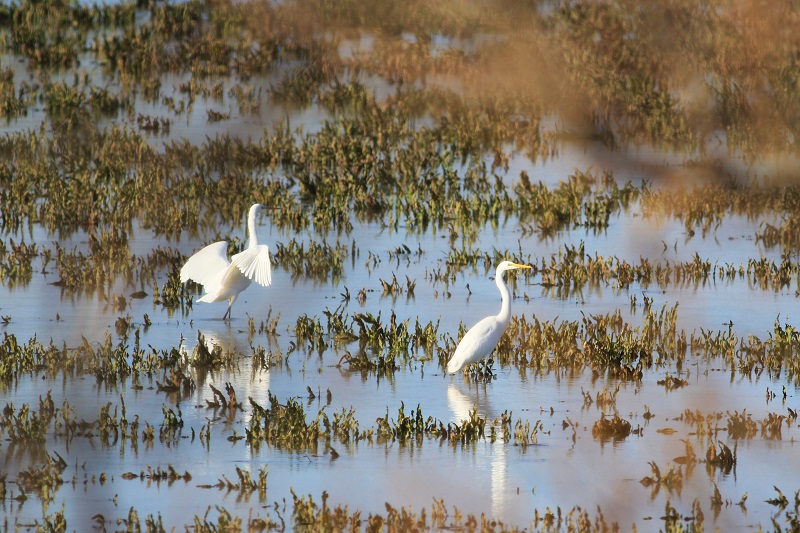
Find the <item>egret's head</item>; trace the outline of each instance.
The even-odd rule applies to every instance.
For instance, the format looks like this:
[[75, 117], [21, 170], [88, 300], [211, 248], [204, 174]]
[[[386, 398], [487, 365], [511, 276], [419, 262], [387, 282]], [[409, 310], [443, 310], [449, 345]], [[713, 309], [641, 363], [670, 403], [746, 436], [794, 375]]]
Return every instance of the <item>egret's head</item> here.
[[271, 207], [264, 204], [257, 203], [253, 204], [249, 210], [248, 219], [254, 221], [265, 211], [270, 210], [277, 209], [277, 207]]
[[529, 269], [533, 267], [526, 265], [518, 264], [511, 261], [503, 261], [498, 265], [497, 270], [498, 273], [516, 269]]

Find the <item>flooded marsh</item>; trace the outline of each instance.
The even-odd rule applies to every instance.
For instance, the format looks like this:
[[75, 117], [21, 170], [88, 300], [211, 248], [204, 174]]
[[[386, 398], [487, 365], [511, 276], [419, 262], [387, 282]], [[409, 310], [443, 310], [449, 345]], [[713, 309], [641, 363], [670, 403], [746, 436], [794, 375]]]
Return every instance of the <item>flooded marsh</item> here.
[[[799, 15], [790, 2], [763, 11], [755, 2], [697, 4], [688, 2], [388, 3], [295, 1], [285, 2], [16, 2], [0, 6], [0, 521], [3, 530], [186, 530], [551, 531], [798, 529], [800, 494], [793, 458], [800, 428], [800, 336], [796, 308], [800, 293], [799, 186], [797, 168], [798, 36], [786, 30]], [[181, 267], [208, 243], [227, 241], [225, 258], [248, 249], [247, 210], [256, 202], [265, 206], [252, 226], [272, 257], [271, 285], [244, 289], [224, 321], [226, 302], [200, 303], [201, 283], [181, 282]], [[491, 358], [450, 376], [445, 367], [470, 326], [501, 309], [494, 269], [504, 259], [532, 267], [507, 275], [512, 317]]]

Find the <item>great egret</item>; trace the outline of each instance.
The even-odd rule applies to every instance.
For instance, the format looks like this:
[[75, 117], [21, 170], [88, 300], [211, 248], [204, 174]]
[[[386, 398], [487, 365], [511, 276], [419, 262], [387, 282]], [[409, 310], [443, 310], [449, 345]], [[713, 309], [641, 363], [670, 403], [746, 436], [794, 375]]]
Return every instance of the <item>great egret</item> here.
[[227, 241], [221, 241], [208, 245], [190, 257], [180, 271], [181, 283], [190, 279], [203, 285], [205, 294], [196, 301], [209, 303], [228, 300], [228, 307], [223, 319], [230, 319], [231, 309], [239, 294], [249, 286], [253, 280], [263, 286], [269, 286], [271, 282], [271, 263], [267, 244], [259, 244], [256, 229], [256, 218], [263, 206], [255, 203], [249, 210], [247, 225], [249, 238], [248, 248], [240, 253], [233, 255], [229, 261], [227, 255]]
[[496, 267], [496, 277], [495, 281], [501, 295], [502, 303], [499, 315], [486, 317], [473, 326], [460, 341], [453, 356], [447, 364], [447, 373], [455, 373], [468, 364], [476, 362], [488, 356], [495, 348], [510, 322], [511, 314], [510, 293], [504, 281], [504, 273], [509, 270], [531, 268], [530, 266], [517, 264], [510, 261], [503, 261]]

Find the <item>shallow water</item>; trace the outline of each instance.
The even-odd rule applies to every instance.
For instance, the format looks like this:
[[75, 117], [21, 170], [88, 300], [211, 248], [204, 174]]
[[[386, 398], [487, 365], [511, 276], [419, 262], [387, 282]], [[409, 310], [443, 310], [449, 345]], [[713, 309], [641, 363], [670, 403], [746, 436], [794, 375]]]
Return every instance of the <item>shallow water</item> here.
[[[313, 356], [305, 369], [250, 373], [246, 360], [240, 373], [223, 372], [207, 380], [219, 386], [231, 380], [240, 397], [248, 396], [265, 406], [267, 389], [280, 398], [305, 395], [305, 386], [332, 390], [331, 410], [353, 406], [363, 425], [387, 413], [392, 416], [403, 401], [408, 409], [418, 402], [426, 413], [446, 422], [463, 420], [474, 406], [491, 419], [508, 409], [522, 419], [542, 422], [537, 444], [526, 447], [487, 441], [461, 446], [438, 442], [334, 445], [340, 456], [334, 461], [326, 454], [291, 453], [265, 447], [255, 451], [241, 441], [234, 444], [223, 440], [235, 431], [242, 436], [247, 409], [230, 422], [201, 405], [212, 396], [199, 382], [197, 391], [181, 403], [186, 437], [212, 419], [212, 442], [207, 450], [197, 440], [182, 439], [170, 448], [157, 444], [150, 450], [140, 445], [138, 453], [123, 444], [107, 446], [77, 438], [68, 446], [57, 441], [46, 446], [67, 459], [66, 484], [58, 492], [54, 503], [66, 502], [68, 524], [82, 525], [98, 511], [107, 518], [124, 516], [132, 505], [142, 516], [161, 513], [167, 524], [180, 525], [188, 516], [204, 514], [208, 505], [221, 505], [242, 515], [265, 513], [255, 494], [243, 502], [225, 491], [197, 488], [234, 475], [234, 465], [254, 472], [266, 465], [269, 471], [267, 500], [281, 500], [292, 489], [299, 494], [329, 492], [331, 501], [369, 512], [383, 512], [384, 502], [420, 508], [438, 497], [466, 512], [482, 513], [524, 526], [531, 518], [532, 508], [579, 505], [587, 509], [600, 504], [607, 519], [646, 527], [648, 518], [657, 522], [667, 494], [652, 495], [637, 482], [649, 472], [649, 460], [663, 467], [685, 452], [681, 439], [693, 440], [693, 427], [675, 420], [686, 408], [721, 412], [746, 409], [757, 419], [782, 408], [779, 399], [766, 403], [763, 389], [780, 390], [781, 381], [732, 379], [727, 372], [705, 372], [702, 362], [690, 368], [689, 385], [680, 391], [666, 392], [654, 383], [658, 376], [645, 378], [640, 385], [622, 384], [615, 408], [643, 431], [620, 442], [601, 443], [592, 437], [591, 426], [601, 413], [596, 406], [584, 407], [581, 391], [596, 395], [607, 383], [584, 375], [562, 378], [550, 375], [522, 379], [513, 371], [502, 371], [491, 385], [477, 385], [434, 372], [400, 371], [391, 380], [377, 382], [331, 368], [329, 356], [320, 363]], [[712, 476], [724, 498], [738, 501], [746, 493], [750, 494], [746, 514], [739, 506], [725, 507], [714, 523], [722, 528], [767, 522], [771, 511], [759, 495], [771, 496], [772, 486], [793, 486], [795, 473], [785, 467], [786, 454], [792, 454], [798, 430], [794, 427], [784, 431], [782, 441], [748, 440], [738, 444], [738, 462], [733, 474]], [[159, 421], [162, 404], [170, 401], [152, 390], [104, 392], [89, 379], [65, 383], [45, 383], [57, 405], [66, 397], [87, 420], [99, 404], [125, 396], [129, 419], [138, 414], [142, 420]], [[703, 467], [698, 464], [679, 493], [668, 494], [676, 508], [687, 509], [695, 497], [705, 502], [714, 493]], [[193, 475], [190, 482], [161, 483], [122, 479], [120, 474], [169, 465]], [[35, 400], [45, 389], [36, 378], [20, 385], [13, 391], [14, 404]], [[40, 517], [41, 509], [29, 502], [14, 514], [22, 523]], [[5, 469], [12, 478], [23, 462], [11, 461]], [[791, 387], [786, 405], [797, 405], [797, 390]], [[103, 485], [86, 479], [103, 473], [110, 479]], [[307, 411], [313, 415], [324, 403], [309, 401]], [[655, 417], [648, 421], [642, 417], [646, 404]], [[575, 441], [572, 428], [561, 425], [566, 419], [575, 424]], [[665, 428], [676, 430], [674, 434], [659, 434]]]
[[[686, 409], [722, 413], [747, 410], [755, 421], [798, 405], [798, 389], [780, 379], [733, 376], [722, 361], [687, 360], [683, 374], [689, 385], [671, 392], [656, 383], [675, 368], [652, 369], [638, 384], [622, 382], [614, 406], [585, 405], [583, 391], [592, 397], [618, 384], [612, 379], [594, 379], [588, 370], [576, 375], [520, 373], [512, 367], [496, 368], [497, 378], [488, 384], [465, 382], [461, 376], [445, 376], [433, 361], [418, 360], [382, 380], [334, 366], [347, 347], [330, 346], [320, 355], [299, 349], [269, 371], [253, 370], [250, 364], [251, 345], [287, 352], [296, 318], [304, 314], [326, 321], [323, 312], [340, 306], [342, 289], [370, 291], [363, 307], [353, 299], [343, 308], [347, 312], [396, 313], [399, 320], [439, 321], [439, 333], [456, 337], [459, 323], [469, 325], [500, 307], [493, 281], [481, 271], [466, 271], [448, 286], [430, 284], [425, 271], [440, 268], [450, 246], [442, 234], [407, 234], [359, 224], [345, 242], [354, 239], [361, 255], [347, 267], [340, 284], [295, 280], [277, 264], [271, 288], [252, 287], [236, 302], [231, 324], [219, 320], [225, 306], [196, 304], [184, 315], [166, 312], [150, 297], [129, 300], [124, 313], [116, 313], [96, 294], [63, 298], [51, 275], [36, 274], [26, 287], [2, 287], [2, 313], [13, 317], [3, 330], [23, 340], [33, 337], [77, 347], [82, 337], [97, 343], [107, 334], [118, 340], [113, 326], [117, 316], [127, 315], [139, 326], [146, 312], [154, 324], [141, 332], [142, 344], [164, 349], [181, 344], [191, 354], [199, 332], [240, 356], [238, 368], [197, 377], [197, 389], [179, 402], [185, 424], [176, 444], [132, 447], [78, 438], [67, 444], [51, 437], [45, 449], [61, 454], [68, 464], [62, 485], [48, 509], [57, 510], [64, 502], [69, 527], [89, 527], [98, 512], [108, 520], [125, 517], [132, 506], [142, 517], [161, 514], [167, 527], [177, 526], [219, 504], [235, 515], [278, 518], [272, 504], [296, 494], [330, 494], [329, 504], [341, 504], [366, 513], [385, 513], [384, 502], [419, 509], [439, 498], [463, 512], [482, 514], [517, 525], [529, 525], [535, 509], [601, 508], [607, 520], [645, 530], [659, 526], [667, 498], [681, 513], [688, 514], [696, 497], [712, 517], [707, 505], [716, 485], [726, 502], [712, 523], [722, 529], [768, 523], [775, 509], [763, 501], [775, 495], [773, 486], [793, 488], [797, 477], [784, 464], [794, 452], [797, 423], [786, 424], [780, 440], [718, 438], [737, 450], [738, 460], [733, 473], [707, 472], [702, 463], [686, 471], [682, 490], [653, 490], [638, 482], [651, 474], [650, 460], [663, 470], [684, 452], [687, 439], [702, 458], [711, 440], [695, 435], [695, 426], [676, 420]], [[334, 461], [321, 445], [317, 454], [288, 452], [266, 446], [254, 450], [242, 440], [229, 443], [228, 436], [243, 436], [250, 411], [248, 404], [230, 420], [203, 405], [213, 398], [208, 383], [220, 387], [231, 381], [240, 400], [249, 398], [268, 406], [268, 391], [280, 399], [308, 397], [306, 389], [333, 395], [328, 413], [351, 407], [363, 428], [374, 427], [376, 418], [421, 406], [423, 413], [446, 423], [464, 420], [473, 406], [490, 421], [509, 410], [515, 419], [541, 424], [535, 445], [518, 446], [500, 441], [455, 445], [424, 438], [422, 443], [331, 443], [340, 456]], [[513, 313], [543, 320], [581, 320], [581, 316], [621, 310], [625, 320], [641, 325], [641, 310], [630, 312], [630, 295], [649, 295], [654, 309], [679, 303], [678, 327], [687, 331], [724, 330], [732, 320], [734, 332], [766, 338], [776, 320], [793, 322], [797, 286], [773, 293], [752, 287], [741, 280], [659, 289], [601, 287], [562, 299], [540, 285], [539, 276], [517, 277]], [[614, 219], [608, 230], [598, 234], [580, 229], [560, 233], [556, 239], [542, 242], [535, 236], [521, 237], [513, 221], [480, 232], [474, 246], [516, 249], [518, 243], [535, 258], [548, 257], [566, 244], [585, 243], [586, 252], [635, 260], [640, 256], [687, 261], [696, 253], [720, 264], [737, 263], [751, 257], [779, 258], [778, 252], [760, 250], [751, 237], [758, 223], [727, 217], [715, 236], [686, 238], [679, 222], [644, 225], [629, 212]], [[57, 407], [66, 397], [82, 419], [93, 420], [100, 404], [125, 400], [129, 421], [137, 415], [157, 427], [162, 421], [162, 405], [174, 406], [175, 398], [154, 389], [155, 376], [138, 392], [127, 384], [108, 389], [89, 377], [53, 380], [25, 379], [2, 395], [5, 402], [34, 404], [49, 389]], [[236, 465], [253, 473], [268, 467], [267, 501], [259, 502], [257, 492], [245, 498], [225, 490], [198, 488], [235, 477]], [[592, 437], [592, 425], [604, 414], [618, 413], [642, 431], [619, 442], [602, 442]], [[169, 465], [192, 476], [190, 481], [124, 480], [121, 474]], [[138, 232], [131, 249], [144, 251], [159, 246], [175, 246], [187, 254], [204, 243], [188, 239], [169, 243]], [[417, 280], [415, 297], [381, 297], [380, 279], [392, 278]], [[277, 338], [247, 334], [247, 316], [262, 321], [270, 311], [281, 314]], [[24, 505], [6, 504], [5, 512], [20, 524], [42, 518], [42, 507], [30, 499]], [[10, 480], [26, 465], [7, 444], [5, 468]], [[265, 243], [288, 240], [264, 218], [258, 232]], [[388, 253], [402, 243], [425, 253], [407, 260], [392, 259]], [[208, 423], [212, 430], [209, 448], [190, 436]], [[307, 402], [307, 416], [313, 418], [326, 403], [317, 399]], [[364, 263], [368, 251], [382, 260], [371, 273]], [[35, 230], [33, 238], [46, 247], [51, 239]], [[777, 391], [778, 398], [766, 401], [765, 390]], [[735, 505], [747, 493], [746, 509]], [[103, 485], [95, 478], [104, 472], [108, 478]], [[679, 243], [665, 250], [661, 240]], [[647, 421], [645, 405], [656, 416]], [[786, 384], [786, 401], [779, 392]]]
[[[466, 382], [461, 375], [447, 376], [428, 353], [411, 351], [408, 364], [385, 378], [336, 365], [345, 352], [358, 350], [357, 343], [341, 346], [329, 339], [321, 354], [302, 345], [290, 353], [296, 320], [305, 314], [326, 324], [325, 312], [341, 308], [349, 315], [368, 312], [390, 320], [438, 324], [437, 348], [501, 305], [492, 274], [479, 267], [466, 269], [449, 282], [431, 281], [431, 274], [445, 268], [451, 248], [519, 251], [518, 260], [540, 263], [582, 242], [586, 253], [629, 261], [690, 261], [696, 256], [717, 265], [746, 263], [749, 258], [781, 261], [781, 250], [763, 248], [754, 237], [763, 221], [728, 214], [714, 232], [689, 236], [681, 220], [646, 218], [636, 201], [601, 231], [572, 227], [545, 238], [523, 229], [515, 218], [477, 229], [473, 242], [450, 244], [448, 228], [429, 227], [425, 232], [358, 222], [340, 242], [358, 248], [337, 282], [295, 278], [278, 262], [270, 288], [251, 286], [235, 303], [231, 322], [220, 321], [226, 304], [195, 304], [184, 313], [154, 304], [149, 286], [145, 298], [129, 298], [135, 288], [116, 282], [110, 293], [67, 294], [54, 284], [59, 274], [35, 272], [29, 285], [0, 284], [0, 315], [11, 316], [0, 332], [75, 348], [85, 339], [95, 346], [107, 336], [121, 343], [114, 322], [128, 316], [143, 345], [160, 351], [176, 347], [191, 355], [199, 335], [236, 355], [236, 367], [192, 376], [198, 387], [184, 397], [157, 390], [158, 373], [142, 378], [140, 391], [128, 379], [117, 386], [99, 385], [93, 376], [25, 377], [0, 393], [0, 405], [36, 405], [49, 390], [57, 408], [67, 399], [78, 417], [92, 422], [103, 404], [119, 407], [124, 398], [128, 420], [147, 421], [160, 432], [164, 406], [181, 409], [184, 425], [176, 442], [147, 445], [80, 437], [67, 442], [50, 434], [44, 450], [23, 450], [4, 440], [0, 445], [10, 495], [0, 507], [9, 524], [32, 524], [64, 507], [69, 529], [86, 530], [101, 521], [114, 528], [133, 506], [141, 518], [162, 515], [166, 529], [192, 524], [195, 516], [217, 517], [217, 505], [240, 517], [268, 517], [291, 527], [291, 491], [347, 507], [366, 515], [386, 512], [385, 504], [418, 510], [441, 498], [449, 508], [525, 527], [548, 508], [601, 510], [606, 519], [642, 531], [659, 529], [667, 502], [688, 516], [696, 498], [713, 527], [723, 531], [768, 524], [780, 509], [764, 501], [776, 496], [774, 485], [790, 496], [799, 486], [792, 464], [798, 432], [797, 419], [786, 419], [780, 438], [730, 439], [725, 425], [730, 414], [746, 412], [756, 421], [800, 407], [798, 387], [782, 376], [734, 374], [726, 361], [689, 357], [679, 372], [674, 363], [646, 370], [640, 382], [594, 376], [590, 370], [539, 372], [495, 364], [495, 379], [487, 383]], [[765, 290], [741, 280], [620, 288], [614, 281], [564, 296], [542, 285], [541, 275], [515, 276], [513, 313], [533, 321], [571, 321], [616, 311], [635, 327], [643, 324], [643, 297], [651, 299], [654, 310], [679, 304], [677, 326], [689, 335], [702, 329], [768, 338], [776, 323], [797, 323], [797, 280], [779, 290]], [[490, 424], [506, 411], [521, 422], [541, 423], [534, 442], [526, 446], [486, 438], [463, 446], [439, 440], [331, 443], [336, 459], [321, 442], [316, 453], [288, 451], [266, 445], [256, 448], [228, 437], [243, 436], [252, 412], [247, 398], [267, 407], [270, 392], [282, 402], [299, 397], [308, 419], [352, 408], [362, 429], [375, 428], [377, 418], [416, 408], [446, 425], [467, 419], [472, 408]], [[556, 157], [537, 161], [512, 153], [503, 180], [510, 187], [523, 172], [553, 188], [575, 171], [612, 172], [616, 181], [664, 187], [703, 182], [713, 177], [687, 163], [692, 157], [645, 146], [610, 150], [599, 142], [560, 142]], [[329, 117], [319, 106], [288, 110], [271, 105], [265, 95], [256, 114], [238, 115], [231, 100], [197, 100], [191, 113], [173, 121], [169, 136], [151, 135], [154, 146], [183, 138], [196, 145], [221, 134], [252, 140], [283, 119], [306, 132], [318, 131]], [[61, 455], [66, 460], [65, 482], [46, 506], [33, 494], [23, 503], [13, 499], [19, 492], [13, 482], [24, 468], [41, 463], [44, 451]], [[737, 452], [737, 464], [730, 473], [701, 463], [682, 467], [683, 481], [678, 489], [646, 487], [639, 481], [652, 474], [651, 461], [664, 472], [686, 453], [687, 441], [702, 461], [709, 446], [722, 442]], [[172, 247], [187, 256], [208, 242], [205, 238], [164, 239], [134, 224], [130, 252], [141, 256], [158, 247]], [[269, 474], [266, 497], [200, 486], [236, 479], [236, 466], [255, 474], [265, 466]], [[30, 233], [3, 236], [52, 248], [57, 239], [65, 249], [86, 250], [89, 237], [81, 231], [62, 240], [33, 224]], [[276, 242], [337, 242], [336, 235], [291, 235], [274, 227], [268, 215], [261, 218], [258, 236], [274, 250]], [[602, 417], [617, 413], [638, 431], [619, 441], [601, 441], [592, 435], [592, 426]], [[220, 389], [230, 381], [244, 407], [230, 416], [205, 404], [214, 398], [210, 384]], [[123, 475], [166, 466], [192, 474], [189, 481], [124, 480]], [[687, 410], [721, 414], [716, 435], [699, 434], [696, 425], [678, 419]], [[414, 295], [382, 296], [381, 282], [395, 275], [402, 286], [407, 278], [417, 283]], [[268, 370], [253, 368], [250, 357], [258, 346], [286, 358]], [[26, 118], [4, 124], [1, 134], [39, 127], [46, 115], [39, 110]], [[277, 336], [249, 333], [248, 317], [257, 324], [280, 313]], [[371, 37], [340, 45], [343, 57], [371, 49]], [[364, 82], [382, 98], [394, 88], [381, 80], [365, 78]], [[783, 163], [767, 161], [753, 170], [779, 178]], [[657, 382], [667, 375], [685, 378], [687, 385], [672, 391]], [[181, 76], [164, 78], [162, 93], [175, 97]], [[137, 112], [157, 116], [167, 112], [158, 105], [137, 104]], [[601, 408], [595, 398], [620, 386], [615, 401]], [[232, 113], [229, 119], [209, 123], [207, 110]], [[127, 296], [125, 310], [114, 311], [109, 296]], [[724, 502], [716, 511], [710, 503], [716, 485]], [[243, 236], [242, 228], [218, 227], [217, 233]], [[253, 78], [250, 83], [266, 91], [272, 80]], [[404, 245], [419, 253], [398, 257], [393, 251]], [[210, 444], [200, 442], [201, 428], [210, 427]], [[354, 297], [362, 288], [367, 292], [363, 305]], [[99, 67], [82, 62], [96, 76]], [[367, 265], [372, 255], [379, 261], [375, 268]], [[318, 396], [307, 401], [309, 388]]]

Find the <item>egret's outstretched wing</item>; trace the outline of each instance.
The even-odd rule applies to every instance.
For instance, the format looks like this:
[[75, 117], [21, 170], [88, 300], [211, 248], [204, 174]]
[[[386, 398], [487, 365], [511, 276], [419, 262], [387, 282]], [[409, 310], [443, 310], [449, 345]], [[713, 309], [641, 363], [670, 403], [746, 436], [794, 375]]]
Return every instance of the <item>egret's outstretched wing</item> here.
[[190, 257], [181, 269], [180, 274], [181, 283], [190, 279], [203, 285], [206, 286], [211, 279], [217, 276], [228, 267], [230, 263], [227, 257], [227, 243], [224, 241], [218, 241], [205, 247]]
[[231, 264], [236, 266], [247, 278], [254, 281], [263, 286], [269, 286], [271, 283], [271, 262], [267, 245], [262, 244], [247, 249], [240, 253], [233, 256]]
[[231, 272], [238, 272], [238, 270], [229, 266], [210, 276], [204, 281], [203, 286], [205, 293], [198, 301], [208, 303], [225, 300], [230, 297], [225, 289], [229, 288], [231, 276]]

